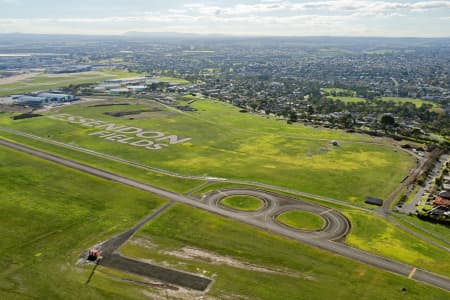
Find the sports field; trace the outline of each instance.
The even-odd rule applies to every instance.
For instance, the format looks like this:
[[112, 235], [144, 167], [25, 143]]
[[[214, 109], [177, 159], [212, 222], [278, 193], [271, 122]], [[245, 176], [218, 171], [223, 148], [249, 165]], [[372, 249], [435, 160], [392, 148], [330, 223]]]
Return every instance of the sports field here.
[[363, 98], [358, 97], [344, 96], [327, 96], [327, 98], [334, 100], [339, 100], [346, 103], [353, 103], [366, 102], [367, 100]]
[[378, 100], [387, 101], [391, 101], [397, 104], [410, 103], [414, 104], [416, 107], [420, 107], [425, 104], [431, 105], [434, 107], [439, 107], [439, 105], [438, 104], [433, 102], [415, 98], [395, 97], [380, 97], [382, 98], [377, 98]]
[[[341, 131], [309, 128], [298, 124], [291, 125], [272, 119], [265, 119], [258, 115], [239, 113], [239, 109], [225, 103], [207, 100], [196, 101], [191, 105], [198, 110], [194, 112], [182, 112], [149, 100], [122, 106], [94, 106], [92, 102], [65, 107], [47, 113], [53, 115], [63, 113], [113, 123], [119, 126], [135, 127], [168, 135], [176, 135], [178, 140], [187, 140], [158, 150], [149, 150], [142, 147], [136, 147], [92, 135], [101, 130], [46, 117], [42, 117], [13, 121], [7, 113], [0, 114], [0, 126], [6, 126], [54, 140], [108, 154], [132, 161], [185, 175], [206, 176], [248, 181], [254, 181], [339, 199], [364, 205], [363, 201], [367, 195], [385, 198], [390, 194], [414, 165], [414, 159], [402, 151], [396, 149], [386, 141], [361, 135], [348, 134]], [[339, 140], [341, 146], [335, 147], [331, 145], [330, 140]], [[112, 113], [126, 113], [121, 117], [112, 117]]]

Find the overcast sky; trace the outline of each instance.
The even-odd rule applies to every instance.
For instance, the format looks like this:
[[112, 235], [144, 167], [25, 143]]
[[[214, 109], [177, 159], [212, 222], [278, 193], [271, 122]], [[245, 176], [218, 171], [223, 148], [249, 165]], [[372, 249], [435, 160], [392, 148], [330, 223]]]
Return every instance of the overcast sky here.
[[239, 35], [264, 35], [309, 36], [321, 35], [336, 36], [406, 36], [429, 37], [450, 37], [450, 1], [425, 1], [395, 0], [391, 1], [333, 0], [316, 1], [310, 0], [262, 0], [258, 1], [242, 0], [181, 1], [177, 0], [154, 1], [150, 0], [77, 0], [71, 1], [57, 0], [0, 0], [0, 33], [20, 32], [27, 33], [88, 34], [121, 34], [131, 31], [154, 32], [211, 33]]

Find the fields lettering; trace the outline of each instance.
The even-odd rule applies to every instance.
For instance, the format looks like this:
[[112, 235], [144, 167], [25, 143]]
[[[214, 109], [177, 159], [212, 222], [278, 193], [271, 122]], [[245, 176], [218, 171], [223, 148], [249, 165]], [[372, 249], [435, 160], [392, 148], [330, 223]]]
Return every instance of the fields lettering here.
[[[183, 143], [191, 140], [191, 138], [180, 138], [176, 135], [167, 135], [162, 132], [147, 130], [140, 128], [117, 124], [78, 116], [75, 116], [68, 114], [49, 115], [48, 118], [67, 122], [89, 127], [97, 128], [102, 130], [93, 132], [88, 134], [90, 136], [96, 136], [103, 139], [123, 144], [127, 144], [136, 147], [142, 147], [151, 150], [158, 150], [177, 144]], [[164, 141], [168, 139], [168, 143], [156, 143], [156, 141]]]

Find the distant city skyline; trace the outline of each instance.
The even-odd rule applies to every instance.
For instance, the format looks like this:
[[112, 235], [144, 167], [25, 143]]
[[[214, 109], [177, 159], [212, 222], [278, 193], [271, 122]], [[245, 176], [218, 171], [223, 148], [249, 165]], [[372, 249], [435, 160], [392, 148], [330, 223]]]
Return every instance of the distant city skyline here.
[[176, 32], [183, 33], [266, 36], [356, 36], [415, 37], [450, 37], [450, 1], [421, 1], [399, 0], [388, 1], [384, 0], [375, 1], [359, 0], [325, 0], [321, 1], [267, 0], [254, 1], [244, 0], [178, 1], [156, 1], [134, 0], [122, 1], [108, 0], [98, 0], [70, 2], [49, 0], [34, 1], [28, 0], [0, 0], [0, 33], [78, 34], [99, 35], [120, 35], [131, 31], [146, 32]]

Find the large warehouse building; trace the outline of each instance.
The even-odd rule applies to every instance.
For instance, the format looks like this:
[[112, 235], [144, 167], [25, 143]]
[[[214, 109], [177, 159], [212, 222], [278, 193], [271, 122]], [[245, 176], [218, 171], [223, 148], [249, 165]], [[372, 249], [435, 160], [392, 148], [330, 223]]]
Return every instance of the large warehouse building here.
[[26, 95], [15, 98], [16, 104], [20, 105], [36, 107], [52, 104], [68, 102], [74, 101], [75, 97], [72, 95], [65, 94], [47, 93], [42, 93], [35, 96], [26, 96]]

